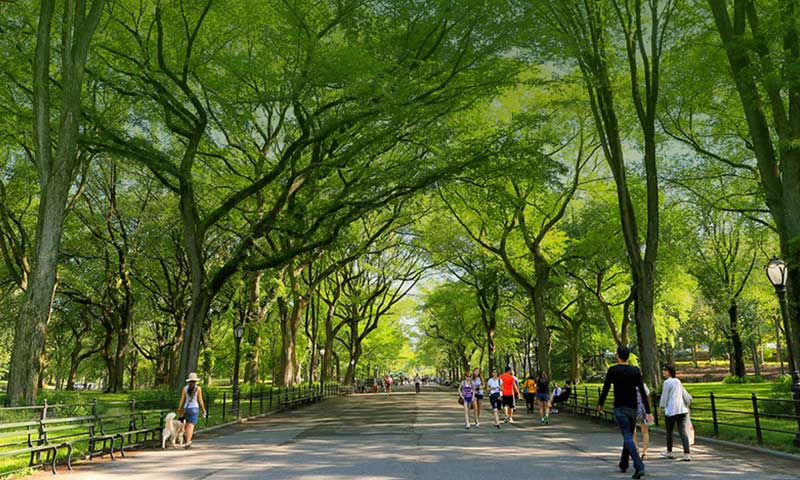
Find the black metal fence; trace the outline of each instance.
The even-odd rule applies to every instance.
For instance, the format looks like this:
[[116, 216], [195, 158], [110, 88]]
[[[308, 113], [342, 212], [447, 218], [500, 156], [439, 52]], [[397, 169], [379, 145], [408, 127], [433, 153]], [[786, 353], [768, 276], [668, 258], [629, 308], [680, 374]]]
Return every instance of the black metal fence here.
[[[76, 449], [71, 458], [84, 458], [109, 453], [114, 447], [113, 439], [110, 446], [104, 442], [97, 448], [93, 439], [104, 436], [127, 437], [124, 444], [125, 449], [140, 447], [160, 441], [160, 431], [163, 427], [166, 414], [177, 407], [179, 399], [160, 396], [158, 398], [132, 399], [121, 401], [91, 401], [72, 403], [49, 403], [45, 400], [41, 405], [0, 408], [0, 477], [45, 465], [51, 466], [65, 461], [67, 447]], [[234, 421], [241, 417], [253, 417], [290, 408], [300, 404], [311, 403], [345, 392], [339, 384], [329, 383], [277, 388], [257, 386], [241, 393], [238, 412], [233, 411], [232, 393], [228, 392], [204, 391], [205, 404], [208, 415], [197, 423], [197, 431]], [[55, 457], [51, 457], [51, 451], [30, 451], [45, 445], [55, 446]], [[135, 433], [147, 430], [154, 432], [150, 435]]]
[[[753, 393], [749, 396], [716, 395], [712, 392], [706, 395], [693, 395], [690, 418], [697, 434], [745, 444], [753, 444], [798, 453], [799, 449], [792, 444], [800, 435], [794, 400], [763, 397]], [[595, 411], [602, 388], [585, 386], [573, 389], [570, 398], [565, 407], [575, 413], [613, 421], [610, 406], [603, 414]], [[660, 424], [658, 408], [652, 408], [656, 425]], [[656, 407], [659, 403], [658, 396], [653, 396], [653, 403]]]

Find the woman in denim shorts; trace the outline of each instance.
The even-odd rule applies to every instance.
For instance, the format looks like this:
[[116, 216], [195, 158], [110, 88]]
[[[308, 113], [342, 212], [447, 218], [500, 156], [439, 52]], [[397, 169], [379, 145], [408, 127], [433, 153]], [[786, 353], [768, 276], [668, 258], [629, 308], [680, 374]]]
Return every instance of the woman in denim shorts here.
[[178, 409], [179, 415], [183, 415], [186, 421], [185, 436], [185, 448], [191, 448], [193, 433], [198, 420], [201, 408], [205, 418], [206, 410], [202, 395], [202, 390], [197, 384], [199, 379], [196, 373], [192, 372], [186, 380], [187, 384], [182, 390], [180, 405]]

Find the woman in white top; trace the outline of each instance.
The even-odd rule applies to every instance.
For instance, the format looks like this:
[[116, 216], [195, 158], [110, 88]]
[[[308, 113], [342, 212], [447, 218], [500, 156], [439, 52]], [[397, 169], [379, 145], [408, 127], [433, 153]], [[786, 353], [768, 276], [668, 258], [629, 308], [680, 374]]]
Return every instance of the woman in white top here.
[[206, 415], [206, 410], [203, 399], [201, 386], [197, 385], [199, 379], [196, 373], [192, 372], [186, 380], [187, 384], [182, 390], [180, 404], [178, 409], [178, 413], [184, 416], [186, 421], [185, 432], [185, 448], [190, 448], [192, 443], [193, 433], [199, 418], [201, 408], [204, 416]]
[[667, 458], [674, 458], [672, 454], [673, 440], [672, 438], [675, 425], [677, 424], [679, 434], [681, 438], [684, 453], [683, 461], [691, 461], [690, 453], [689, 438], [686, 431], [687, 416], [689, 412], [688, 406], [691, 404], [692, 398], [685, 389], [680, 381], [676, 377], [675, 365], [666, 365], [663, 370], [663, 374], [665, 378], [660, 404], [665, 413], [666, 425], [667, 449], [660, 454]]
[[479, 368], [474, 368], [471, 379], [473, 388], [475, 395], [474, 401], [475, 423], [476, 428], [480, 428], [480, 423], [481, 403], [484, 397], [484, 382]]
[[495, 428], [500, 429], [499, 414], [499, 410], [501, 407], [502, 380], [498, 377], [499, 373], [495, 368], [492, 372], [492, 376], [486, 383], [489, 390], [489, 394], [490, 403], [493, 409], [494, 423]]

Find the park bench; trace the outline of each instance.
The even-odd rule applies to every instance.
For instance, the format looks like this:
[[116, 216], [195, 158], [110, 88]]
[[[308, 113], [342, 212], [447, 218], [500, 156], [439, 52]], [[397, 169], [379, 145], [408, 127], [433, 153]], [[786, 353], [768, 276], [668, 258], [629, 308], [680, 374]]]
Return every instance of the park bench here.
[[[116, 436], [121, 439], [120, 453], [125, 457], [125, 448], [131, 448], [145, 445], [149, 441], [155, 443], [160, 442], [163, 429], [163, 424], [164, 412], [161, 410], [139, 410], [130, 414], [129, 426], [127, 431], [118, 432]], [[147, 414], [159, 415], [159, 426], [149, 427], [146, 424]]]
[[[104, 432], [102, 420], [95, 416], [75, 416], [77, 417], [54, 418], [42, 420], [41, 439], [45, 444], [54, 446], [59, 449], [66, 448], [66, 454], [68, 470], [72, 470], [72, 458], [76, 443], [87, 443], [88, 453], [90, 459], [98, 455], [102, 455], [108, 452], [112, 460], [116, 460], [115, 455], [115, 446], [116, 434], [108, 434]], [[100, 448], [96, 448], [99, 442]]]
[[[26, 454], [30, 454], [29, 466], [32, 467], [40, 463], [49, 465], [53, 473], [56, 474], [56, 464], [58, 449], [56, 445], [44, 443], [40, 440], [40, 431], [42, 424], [40, 420], [28, 421], [0, 424], [0, 442], [5, 442], [0, 444], [0, 457], [8, 457]], [[41, 461], [41, 452], [47, 452], [44, 461]]]

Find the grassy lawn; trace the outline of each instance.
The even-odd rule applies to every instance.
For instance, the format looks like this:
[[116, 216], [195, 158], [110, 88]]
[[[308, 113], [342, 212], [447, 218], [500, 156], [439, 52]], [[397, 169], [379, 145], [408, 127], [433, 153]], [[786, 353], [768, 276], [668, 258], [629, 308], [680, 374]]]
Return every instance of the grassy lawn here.
[[[162, 414], [174, 410], [180, 399], [179, 394], [163, 390], [143, 390], [129, 393], [107, 394], [94, 391], [54, 392], [45, 392], [43, 396], [48, 399], [48, 419], [55, 419], [88, 416], [92, 414], [92, 400], [97, 399], [97, 414], [102, 420], [103, 431], [108, 434], [127, 431], [131, 417], [131, 398], [136, 400], [137, 428], [141, 426], [142, 415], [145, 427], [159, 427]], [[242, 386], [240, 408], [242, 416], [252, 416], [280, 408], [281, 402], [301, 397], [303, 391], [298, 388], [289, 391], [287, 396], [285, 389], [278, 389], [268, 385], [253, 388], [252, 402], [249, 386]], [[208, 387], [203, 389], [205, 403], [209, 417], [200, 419], [197, 426], [198, 431], [231, 421], [235, 418], [230, 414], [231, 402], [231, 387]], [[41, 409], [11, 410], [0, 409], [0, 424], [33, 421], [39, 420]], [[23, 469], [28, 465], [29, 455], [0, 456], [0, 476], [7, 472]], [[77, 428], [64, 428], [48, 435], [51, 443], [85, 437], [88, 431], [88, 426]], [[20, 435], [3, 437], [4, 434], [20, 430], [16, 429], [0, 430], [0, 446], [0, 452], [23, 448], [23, 445], [9, 446], [14, 443], [27, 441], [27, 434], [20, 431]], [[81, 459], [88, 452], [88, 444], [85, 440], [74, 444], [73, 460]], [[59, 459], [65, 459], [66, 448], [59, 449]], [[38, 438], [38, 431], [34, 427], [33, 439]], [[310, 391], [317, 392], [318, 385]], [[16, 475], [27, 474], [24, 470]], [[269, 392], [273, 392], [271, 402]], [[62, 425], [68, 427], [71, 422]]]
[[[714, 433], [710, 394], [714, 394], [719, 432], [718, 438], [730, 441], [754, 445], [758, 445], [753, 412], [753, 404], [751, 396], [754, 392], [757, 398], [764, 447], [799, 454], [800, 450], [792, 446], [792, 440], [797, 429], [797, 422], [793, 419], [774, 417], [770, 415], [793, 415], [791, 403], [778, 403], [769, 401], [775, 398], [790, 400], [790, 394], [776, 394], [776, 383], [772, 382], [741, 384], [727, 384], [720, 382], [708, 383], [685, 383], [686, 388], [693, 397], [692, 416], [693, 424], [698, 435], [713, 437]], [[601, 384], [590, 384], [578, 386], [579, 403], [583, 403], [585, 392], [588, 391], [589, 405], [596, 405]], [[658, 422], [663, 426], [663, 419]]]

